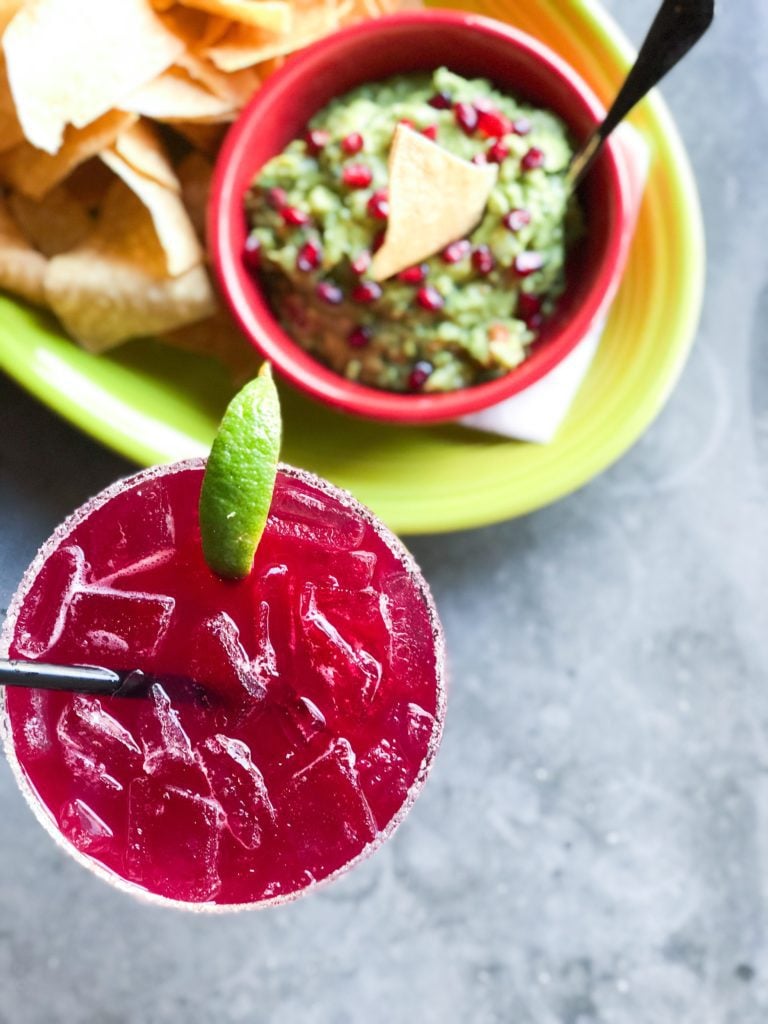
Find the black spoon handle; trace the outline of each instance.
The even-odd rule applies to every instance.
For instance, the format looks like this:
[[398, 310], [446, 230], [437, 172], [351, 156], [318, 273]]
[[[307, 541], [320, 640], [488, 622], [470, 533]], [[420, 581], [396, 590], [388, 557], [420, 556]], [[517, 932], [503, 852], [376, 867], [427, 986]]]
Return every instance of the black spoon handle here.
[[605, 139], [633, 108], [680, 60], [704, 34], [714, 20], [715, 0], [664, 0], [641, 46], [638, 56], [605, 118], [573, 161], [569, 170], [570, 186], [575, 188]]
[[146, 689], [148, 679], [139, 671], [117, 672], [96, 666], [65, 666], [23, 661], [0, 659], [0, 684], [59, 691], [74, 692], [94, 695], [127, 696], [135, 695], [139, 689]]

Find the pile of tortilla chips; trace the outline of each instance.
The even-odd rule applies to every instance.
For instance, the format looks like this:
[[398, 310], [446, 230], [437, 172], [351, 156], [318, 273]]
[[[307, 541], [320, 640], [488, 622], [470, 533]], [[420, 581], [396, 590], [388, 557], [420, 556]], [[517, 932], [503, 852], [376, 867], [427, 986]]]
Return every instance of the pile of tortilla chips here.
[[252, 352], [219, 304], [205, 263], [204, 213], [213, 158], [226, 128], [265, 77], [290, 53], [342, 25], [404, 5], [393, 0], [0, 0], [0, 287], [52, 310], [70, 335], [90, 351], [101, 352], [133, 337], [152, 336], [223, 359], [238, 376], [252, 371]]

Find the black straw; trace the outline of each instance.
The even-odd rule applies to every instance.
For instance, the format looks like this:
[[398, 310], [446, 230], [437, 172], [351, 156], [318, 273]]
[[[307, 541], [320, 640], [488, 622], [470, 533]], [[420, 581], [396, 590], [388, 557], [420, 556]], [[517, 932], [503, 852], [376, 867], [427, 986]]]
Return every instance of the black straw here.
[[632, 109], [681, 59], [703, 35], [712, 23], [715, 15], [715, 0], [664, 0], [644, 40], [637, 57], [619, 92], [602, 122], [572, 159], [568, 172], [567, 179], [570, 189], [576, 188], [607, 137]]
[[96, 666], [67, 666], [25, 661], [0, 659], [0, 684], [47, 690], [82, 693], [92, 695], [121, 696], [135, 696], [140, 693], [145, 693], [153, 681], [138, 670], [119, 672]]

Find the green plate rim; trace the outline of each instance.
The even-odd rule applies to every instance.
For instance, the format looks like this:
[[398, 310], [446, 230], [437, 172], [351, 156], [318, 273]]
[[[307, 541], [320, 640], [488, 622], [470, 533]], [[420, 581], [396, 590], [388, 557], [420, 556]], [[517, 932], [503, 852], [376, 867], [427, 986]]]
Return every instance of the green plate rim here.
[[[657, 90], [645, 99], [647, 113], [654, 119], [675, 176], [676, 217], [684, 238], [688, 262], [679, 297], [673, 354], [663, 373], [648, 387], [633, 413], [622, 422], [622, 429], [602, 440], [592, 459], [582, 460], [576, 474], [557, 473], [550, 486], [539, 487], [534, 496], [510, 495], [508, 511], [502, 515], [497, 507], [487, 514], [479, 502], [470, 507], [434, 509], [425, 515], [423, 509], [385, 516], [392, 529], [411, 534], [437, 533], [476, 528], [520, 516], [544, 507], [582, 487], [623, 455], [639, 438], [659, 414], [680, 377], [696, 335], [703, 299], [706, 261], [703, 218], [695, 180], [685, 148], [670, 113]], [[23, 388], [75, 427], [117, 453], [142, 466], [170, 461], [177, 456], [159, 448], [149, 436], [138, 436], [120, 425], [106, 422], [90, 405], [61, 388], [51, 391], [47, 379], [36, 369], [35, 360], [16, 361], [4, 340], [0, 322], [0, 367]], [[596, 0], [570, 0], [570, 16], [581, 18], [617, 62], [629, 66], [635, 52], [616, 21]], [[184, 454], [198, 454], [205, 449], [192, 438]], [[560, 16], [566, 14], [557, 2]]]

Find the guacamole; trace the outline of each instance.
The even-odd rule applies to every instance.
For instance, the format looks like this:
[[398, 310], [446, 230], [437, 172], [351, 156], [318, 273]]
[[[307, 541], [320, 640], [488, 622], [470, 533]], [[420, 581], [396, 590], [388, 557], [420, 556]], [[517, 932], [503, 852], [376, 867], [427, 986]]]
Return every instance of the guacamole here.
[[[375, 387], [402, 392], [454, 390], [501, 377], [523, 361], [563, 287], [566, 244], [578, 231], [579, 214], [566, 189], [563, 177], [573, 151], [564, 123], [551, 113], [528, 106], [496, 90], [487, 79], [467, 80], [442, 67], [432, 74], [408, 74], [361, 86], [332, 102], [312, 119], [305, 134], [262, 167], [244, 199], [251, 232], [245, 254], [250, 266], [256, 267], [272, 304], [286, 331], [314, 356], [347, 378]], [[389, 211], [387, 197], [388, 155], [394, 131], [402, 121], [464, 160], [498, 163], [498, 175], [481, 221], [470, 235], [379, 283], [366, 276], [372, 254], [383, 240]]]

